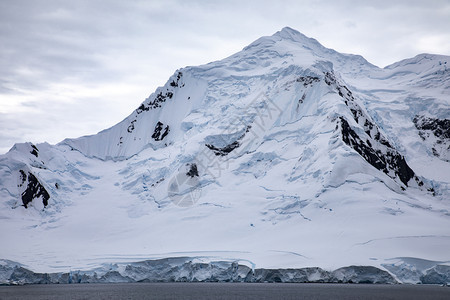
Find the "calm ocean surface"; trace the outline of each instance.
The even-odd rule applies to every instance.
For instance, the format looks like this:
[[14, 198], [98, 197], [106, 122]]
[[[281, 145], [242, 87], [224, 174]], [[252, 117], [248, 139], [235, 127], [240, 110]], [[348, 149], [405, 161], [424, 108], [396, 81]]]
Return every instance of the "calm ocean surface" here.
[[32, 299], [36, 300], [43, 299], [68, 299], [72, 300], [79, 299], [312, 299], [359, 299], [431, 299], [436, 300], [441, 299], [450, 300], [450, 287], [419, 285], [364, 285], [324, 284], [312, 284], [244, 283], [129, 283], [123, 284], [118, 284], [40, 285], [16, 286], [0, 286], [0, 299]]

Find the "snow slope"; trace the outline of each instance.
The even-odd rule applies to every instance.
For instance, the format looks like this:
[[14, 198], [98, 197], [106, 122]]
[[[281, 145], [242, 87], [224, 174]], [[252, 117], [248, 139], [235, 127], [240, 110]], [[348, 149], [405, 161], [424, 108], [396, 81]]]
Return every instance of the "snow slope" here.
[[389, 271], [401, 281], [413, 281], [413, 277], [396, 275], [399, 264], [413, 270], [417, 261], [431, 261], [430, 268], [450, 262], [450, 171], [449, 154], [450, 84], [449, 57], [425, 54], [380, 69], [359, 56], [338, 53], [290, 28], [285, 28], [271, 36], [260, 38], [239, 52], [227, 58], [201, 66], [180, 69], [120, 123], [95, 135], [65, 140], [56, 145], [27, 143], [15, 145], [7, 154], [0, 156], [0, 190], [1, 258], [19, 262], [38, 272], [65, 272], [69, 269], [92, 269], [104, 263], [125, 262], [182, 256], [207, 258], [216, 261], [234, 261], [258, 268], [287, 268], [320, 267], [328, 271], [351, 265], [375, 266]]

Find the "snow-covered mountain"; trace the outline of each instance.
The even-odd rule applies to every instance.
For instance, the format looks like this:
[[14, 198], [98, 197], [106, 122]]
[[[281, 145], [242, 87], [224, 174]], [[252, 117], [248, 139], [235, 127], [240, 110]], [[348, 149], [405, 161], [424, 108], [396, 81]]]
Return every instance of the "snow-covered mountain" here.
[[93, 268], [105, 263], [187, 256], [206, 260], [238, 262], [253, 268], [287, 268], [320, 267], [329, 271], [352, 265], [374, 266], [391, 272], [400, 281], [415, 283], [425, 269], [441, 267], [450, 272], [450, 56], [423, 54], [380, 69], [359, 56], [338, 53], [290, 28], [285, 28], [271, 36], [263, 37], [228, 58], [201, 66], [181, 68], [120, 123], [95, 135], [65, 140], [56, 145], [23, 143], [15, 145], [8, 153], [0, 156], [0, 211], [1, 237], [0, 258], [17, 261], [36, 271], [55, 272], [78, 268]]

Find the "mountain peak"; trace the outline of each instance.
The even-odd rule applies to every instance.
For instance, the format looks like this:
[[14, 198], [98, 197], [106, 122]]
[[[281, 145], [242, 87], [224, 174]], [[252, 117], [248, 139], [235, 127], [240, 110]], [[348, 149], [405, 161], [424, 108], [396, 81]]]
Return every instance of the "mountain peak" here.
[[[290, 62], [296, 65], [300, 65], [305, 68], [325, 62], [329, 62], [328, 67], [339, 69], [342, 74], [347, 74], [358, 75], [364, 74], [368, 71], [379, 68], [370, 63], [360, 55], [347, 54], [338, 52], [324, 46], [315, 39], [307, 36], [300, 32], [289, 27], [285, 27], [270, 36], [264, 36], [256, 40], [242, 50], [252, 57], [257, 56], [266, 57], [265, 53], [272, 51], [272, 54], [276, 54], [283, 61], [289, 62], [286, 57], [292, 57]], [[240, 61], [244, 55], [238, 53], [237, 57]]]
[[296, 41], [300, 41], [307, 40], [305, 41], [312, 40], [318, 42], [314, 39], [310, 38], [298, 31], [289, 27], [285, 27], [278, 31], [272, 36], [280, 37], [284, 39], [288, 39]]
[[308, 47], [320, 47], [325, 49], [326, 48], [316, 40], [312, 38], [310, 38], [298, 31], [289, 27], [285, 27], [278, 31], [271, 36], [264, 36], [258, 39], [247, 47], [245, 49], [249, 48], [253, 46], [263, 44], [263, 46], [267, 46], [269, 44], [273, 44], [283, 40], [298, 43], [296, 44], [301, 44]]

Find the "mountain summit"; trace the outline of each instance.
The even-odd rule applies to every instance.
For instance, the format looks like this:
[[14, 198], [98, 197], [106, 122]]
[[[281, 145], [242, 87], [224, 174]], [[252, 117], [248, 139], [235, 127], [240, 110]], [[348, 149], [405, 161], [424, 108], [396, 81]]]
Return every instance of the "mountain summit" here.
[[449, 56], [423, 54], [381, 69], [369, 63], [362, 56], [339, 53], [287, 27], [271, 36], [260, 38], [230, 57], [204, 65], [179, 69], [124, 120], [116, 125], [94, 135], [65, 140], [56, 145], [23, 143], [15, 145], [7, 154], [0, 156], [0, 222], [3, 229], [0, 257], [21, 262], [37, 270], [48, 272], [67, 267], [86, 268], [100, 263], [180, 256], [241, 262], [249, 266], [285, 268], [316, 266], [330, 269], [353, 265], [373, 266], [387, 270], [405, 282], [418, 282], [424, 268], [448, 267], [450, 243], [450, 159]]

